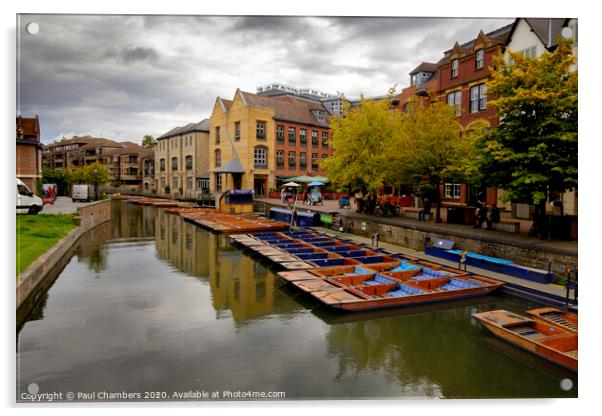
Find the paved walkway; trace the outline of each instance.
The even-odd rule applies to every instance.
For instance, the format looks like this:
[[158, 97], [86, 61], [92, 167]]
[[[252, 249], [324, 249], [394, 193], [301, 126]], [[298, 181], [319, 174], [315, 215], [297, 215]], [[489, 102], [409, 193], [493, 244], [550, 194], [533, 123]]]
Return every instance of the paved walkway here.
[[73, 214], [77, 212], [77, 208], [89, 204], [89, 202], [84, 203], [82, 202], [73, 202], [71, 198], [63, 196], [59, 196], [55, 200], [53, 205], [48, 204], [43, 206], [41, 213], [44, 214]]
[[[448, 234], [466, 238], [473, 238], [486, 241], [528, 248], [536, 248], [577, 256], [578, 241], [543, 240], [520, 233], [513, 233], [497, 230], [476, 229], [471, 226], [458, 224], [438, 223], [423, 221], [402, 217], [382, 217], [357, 213], [354, 209], [339, 208], [337, 200], [326, 200], [323, 205], [316, 205], [312, 206], [304, 205], [298, 200], [297, 205], [297, 210], [310, 210], [322, 213], [335, 214], [363, 221], [370, 221], [385, 224], [405, 227], [427, 232]], [[279, 199], [259, 199], [255, 201], [286, 207], [287, 203], [281, 203]]]
[[[522, 288], [533, 289], [548, 294], [564, 298], [566, 294], [566, 289], [562, 286], [554, 284], [547, 284], [535, 282], [475, 267], [467, 266], [467, 271], [488, 277], [518, 286]], [[457, 262], [428, 255], [423, 252], [396, 245], [395, 244], [379, 242], [378, 247], [394, 253], [404, 254], [410, 256], [456, 268], [459, 266]], [[324, 227], [311, 227], [319, 231], [326, 234], [353, 240], [363, 244], [372, 245], [372, 239], [351, 234], [338, 232]]]

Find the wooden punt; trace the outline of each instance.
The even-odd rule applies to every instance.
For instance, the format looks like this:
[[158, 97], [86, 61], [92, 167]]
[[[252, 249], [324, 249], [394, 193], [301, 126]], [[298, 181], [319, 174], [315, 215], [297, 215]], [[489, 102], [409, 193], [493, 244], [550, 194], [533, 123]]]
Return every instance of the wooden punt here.
[[505, 310], [498, 310], [488, 312], [476, 313], [472, 315], [496, 336], [518, 347], [523, 349], [572, 371], [578, 371], [578, 335], [556, 325], [552, 325], [542, 321], [528, 318]]
[[485, 277], [465, 274], [435, 273], [429, 278], [421, 278], [424, 274], [423, 268], [411, 270], [390, 271], [380, 272], [369, 265], [359, 264], [321, 268], [312, 270], [292, 272], [280, 272], [279, 275], [285, 280], [329, 306], [346, 311], [361, 311], [415, 305], [483, 296], [501, 287], [502, 283]]
[[526, 312], [534, 319], [543, 321], [551, 325], [558, 326], [571, 332], [578, 333], [578, 318], [577, 314], [550, 307], [548, 307], [529, 310]]

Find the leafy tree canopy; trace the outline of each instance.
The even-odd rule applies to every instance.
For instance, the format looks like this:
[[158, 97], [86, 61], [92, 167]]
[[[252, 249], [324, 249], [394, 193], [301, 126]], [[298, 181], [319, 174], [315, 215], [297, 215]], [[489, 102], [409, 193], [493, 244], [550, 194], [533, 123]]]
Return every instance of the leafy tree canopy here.
[[546, 53], [536, 58], [528, 58], [519, 53], [510, 53], [511, 62], [506, 62], [500, 54], [494, 61], [493, 79], [488, 85], [489, 94], [496, 98], [488, 103], [499, 111], [501, 124], [480, 139], [479, 169], [486, 185], [505, 189], [507, 200], [532, 203], [539, 205], [545, 202], [550, 192], [564, 192], [577, 187], [577, 119], [578, 109], [577, 72], [572, 70], [575, 63], [571, 41], [559, 39], [558, 47], [551, 53]]
[[142, 140], [141, 145], [142, 146], [148, 149], [152, 149], [156, 146], [157, 142], [155, 138], [151, 135], [145, 135]]

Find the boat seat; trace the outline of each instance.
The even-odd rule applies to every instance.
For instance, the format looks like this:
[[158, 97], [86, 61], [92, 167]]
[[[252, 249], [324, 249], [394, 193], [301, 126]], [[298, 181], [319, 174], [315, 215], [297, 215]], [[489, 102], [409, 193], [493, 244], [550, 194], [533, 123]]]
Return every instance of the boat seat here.
[[449, 282], [444, 285], [441, 286], [440, 289], [445, 290], [453, 290], [466, 289], [470, 288], [479, 287], [480, 285], [476, 283], [459, 279], [452, 278]]
[[389, 297], [398, 297], [416, 295], [425, 293], [424, 291], [405, 284], [400, 284], [397, 289], [392, 291], [388, 292]]

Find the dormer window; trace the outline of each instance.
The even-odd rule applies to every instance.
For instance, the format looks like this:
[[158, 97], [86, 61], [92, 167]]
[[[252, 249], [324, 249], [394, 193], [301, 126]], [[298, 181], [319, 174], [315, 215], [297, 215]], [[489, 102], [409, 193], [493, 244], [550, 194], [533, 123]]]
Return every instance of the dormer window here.
[[451, 61], [451, 78], [459, 76], [458, 75], [458, 70], [459, 64], [458, 59], [455, 59]]
[[316, 118], [320, 121], [325, 121], [326, 119], [326, 115], [324, 111], [318, 110], [312, 110], [312, 112]]
[[480, 50], [477, 50], [475, 55], [476, 65], [476, 69], [478, 70], [483, 68], [484, 66], [484, 50], [482, 49], [478, 49]]

